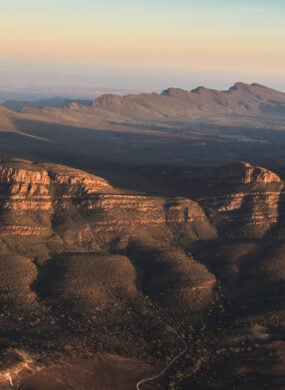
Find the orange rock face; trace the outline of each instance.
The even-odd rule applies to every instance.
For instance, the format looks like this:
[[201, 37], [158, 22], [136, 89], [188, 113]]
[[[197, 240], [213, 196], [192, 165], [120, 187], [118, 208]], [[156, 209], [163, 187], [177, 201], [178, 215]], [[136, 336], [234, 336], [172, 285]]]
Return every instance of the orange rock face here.
[[69, 245], [77, 244], [83, 246], [87, 243], [99, 240], [107, 241], [123, 236], [138, 236], [145, 234], [165, 236], [169, 238], [179, 230], [181, 235], [189, 239], [210, 238], [215, 235], [215, 230], [211, 225], [201, 207], [195, 202], [185, 199], [167, 199], [140, 195], [120, 194], [104, 179], [76, 170], [66, 171], [61, 167], [45, 167], [33, 165], [31, 170], [4, 166], [0, 167], [1, 202], [2, 224], [0, 228], [0, 235], [5, 236], [11, 235], [36, 236], [59, 233]]
[[[24, 168], [12, 166], [0, 166], [1, 226], [0, 235], [36, 235], [59, 234], [70, 245], [76, 244], [84, 246], [93, 242], [118, 239], [118, 237], [138, 237], [142, 235], [163, 236], [169, 239], [178, 236], [186, 240], [209, 239], [216, 237], [216, 227], [221, 234], [234, 231], [253, 236], [262, 236], [279, 220], [280, 197], [283, 192], [283, 183], [276, 174], [260, 167], [254, 167], [247, 163], [231, 164], [226, 170], [220, 170], [206, 179], [209, 190], [209, 195], [198, 199], [198, 203], [184, 198], [171, 199], [123, 193], [115, 189], [105, 180], [84, 172], [58, 166], [29, 164]], [[207, 195], [207, 187], [204, 192]]]
[[45, 171], [33, 171], [24, 169], [9, 167], [2, 166], [1, 168], [0, 166], [0, 183], [10, 184], [19, 183], [31, 184], [35, 183], [40, 184], [50, 184], [50, 179], [47, 172]]
[[225, 171], [221, 170], [219, 176], [214, 177], [215, 186], [212, 190], [211, 196], [200, 198], [199, 202], [206, 211], [214, 225], [222, 232], [232, 232], [253, 237], [263, 235], [273, 226], [279, 221], [280, 204], [284, 189], [284, 185], [282, 181], [275, 173], [260, 167], [254, 167], [247, 163], [231, 164]]

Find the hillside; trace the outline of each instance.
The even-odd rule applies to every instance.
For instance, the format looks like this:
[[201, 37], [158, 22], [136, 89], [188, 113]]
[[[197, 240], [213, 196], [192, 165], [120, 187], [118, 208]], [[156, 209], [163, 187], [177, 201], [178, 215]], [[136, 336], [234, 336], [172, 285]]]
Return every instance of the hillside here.
[[[276, 174], [264, 168], [241, 163], [205, 171], [197, 181], [197, 172], [189, 170], [186, 183], [195, 200], [184, 197], [162, 197], [130, 192], [116, 187], [104, 179], [76, 169], [56, 164], [31, 162], [26, 160], [5, 158], [0, 163], [1, 204], [0, 209], [0, 269], [3, 312], [1, 318], [3, 352], [1, 358], [7, 366], [3, 372], [10, 372], [17, 384], [26, 378], [24, 389], [31, 380], [43, 382], [55, 364], [54, 375], [62, 378], [67, 387], [67, 376], [60, 368], [65, 361], [84, 371], [86, 364], [94, 364], [95, 372], [98, 353], [116, 354], [141, 361], [135, 370], [146, 373], [151, 371], [146, 362], [158, 368], [165, 364], [167, 356], [175, 356], [179, 351], [180, 345], [167, 322], [171, 324], [188, 338], [193, 338], [203, 348], [207, 331], [215, 331], [212, 321], [218, 316], [224, 321], [223, 333], [227, 331], [228, 316], [234, 321], [242, 321], [243, 315], [256, 315], [256, 310], [266, 311], [275, 306], [285, 291], [280, 285], [283, 281], [283, 247], [281, 242], [284, 232], [283, 211], [284, 183]], [[40, 376], [33, 376], [24, 369], [17, 369], [26, 353], [29, 358], [32, 373], [41, 372]], [[242, 314], [240, 297], [248, 297], [246, 313]], [[195, 347], [183, 364], [198, 359]], [[116, 363], [112, 357], [105, 369], [118, 370]], [[127, 361], [118, 375], [124, 376], [124, 370], [133, 362]], [[201, 333], [200, 327], [201, 321], [210, 329]], [[8, 331], [16, 321], [17, 325], [15, 332]], [[218, 345], [212, 345], [211, 350], [215, 351]], [[82, 388], [89, 388], [85, 382]], [[6, 381], [4, 373], [2, 383]]]

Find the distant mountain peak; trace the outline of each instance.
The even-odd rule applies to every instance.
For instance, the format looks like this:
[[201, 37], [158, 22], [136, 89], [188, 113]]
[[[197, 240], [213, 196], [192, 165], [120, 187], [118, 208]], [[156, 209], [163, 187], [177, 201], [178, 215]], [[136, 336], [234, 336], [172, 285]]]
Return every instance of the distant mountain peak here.
[[191, 93], [193, 93], [197, 95], [202, 95], [210, 98], [214, 95], [219, 94], [222, 92], [216, 89], [208, 88], [207, 88], [203, 86], [200, 86], [196, 88], [191, 90]]
[[107, 107], [111, 105], [117, 105], [122, 103], [123, 98], [121, 95], [115, 94], [105, 94], [95, 99], [93, 103], [93, 106], [102, 107], [102, 108]]
[[205, 91], [209, 90], [205, 87], [203, 86], [199, 86], [191, 90], [192, 93], [200, 93], [204, 91]]
[[252, 87], [256, 87], [268, 89], [270, 88], [262, 84], [256, 83], [252, 83], [251, 85]]
[[247, 90], [252, 86], [246, 83], [240, 82], [236, 82], [233, 86], [229, 88], [229, 91], [238, 91], [243, 90], [241, 91]]
[[169, 88], [161, 92], [161, 95], [166, 96], [172, 97], [181, 96], [188, 96], [189, 92], [183, 89], [179, 88], [169, 87]]
[[[222, 115], [228, 114], [247, 115], [262, 115], [265, 113], [272, 113], [285, 116], [285, 94], [257, 83], [248, 84], [241, 82], [237, 82], [227, 90], [220, 90], [208, 88], [200, 86], [190, 91], [180, 88], [170, 87], [164, 90], [160, 93], [151, 93], [129, 94], [124, 96], [112, 93], [104, 94], [93, 101], [72, 100], [57, 98], [31, 102], [9, 102], [9, 109], [29, 115], [40, 114], [39, 109], [49, 107], [57, 109], [66, 109], [57, 114], [62, 118], [69, 115], [74, 115], [73, 111], [89, 112], [91, 107], [93, 107], [92, 112], [98, 108], [108, 111], [115, 115], [121, 115], [125, 117], [130, 117], [138, 119], [179, 118], [190, 118], [193, 114], [206, 115], [211, 115], [215, 114]], [[11, 121], [11, 112], [0, 108], [0, 114], [3, 122], [6, 128], [14, 127]], [[45, 111], [45, 115], [56, 115], [57, 110], [52, 114], [51, 110]], [[99, 115], [108, 115], [100, 110]]]
[[285, 97], [284, 93], [261, 84], [256, 83], [248, 84], [240, 82], [233, 84], [233, 86], [227, 91], [224, 92], [229, 93], [234, 93], [234, 94], [238, 93], [241, 95], [249, 95], [253, 96], [254, 100], [256, 98], [263, 100], [266, 105], [270, 100], [282, 101], [283, 102]]

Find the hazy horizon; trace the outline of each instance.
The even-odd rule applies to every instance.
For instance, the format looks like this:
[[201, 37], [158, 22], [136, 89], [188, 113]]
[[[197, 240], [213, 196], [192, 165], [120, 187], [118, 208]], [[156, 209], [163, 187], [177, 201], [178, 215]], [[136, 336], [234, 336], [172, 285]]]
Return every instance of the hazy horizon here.
[[202, 85], [211, 88], [224, 89], [238, 81], [250, 83], [257, 82], [273, 88], [285, 91], [285, 80], [283, 66], [285, 58], [283, 17], [285, 5], [281, 0], [274, 0], [269, 3], [264, 0], [240, 0], [233, 2], [204, 0], [202, 4], [192, 0], [162, 1], [141, 0], [134, 2], [127, 0], [108, 0], [104, 2], [83, 0], [79, 3], [74, 0], [48, 1], [42, 4], [34, 0], [27, 0], [24, 5], [20, 0], [15, 0], [2, 6], [2, 33], [0, 43], [1, 54], [0, 69], [0, 88], [28, 88], [32, 86], [44, 89], [48, 87], [73, 88], [84, 88], [88, 87], [140, 91], [158, 91], [171, 86], [189, 89]]

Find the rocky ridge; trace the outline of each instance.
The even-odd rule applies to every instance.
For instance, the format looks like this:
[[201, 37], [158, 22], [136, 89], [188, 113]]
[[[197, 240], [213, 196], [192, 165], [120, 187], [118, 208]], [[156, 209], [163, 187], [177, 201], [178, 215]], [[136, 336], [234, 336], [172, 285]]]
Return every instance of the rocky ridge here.
[[160, 94], [153, 93], [151, 94], [129, 95], [123, 96], [111, 94], [102, 95], [93, 102], [93, 108], [98, 108], [124, 115], [140, 118], [147, 116], [149, 118], [174, 117], [180, 116], [185, 118], [190, 115], [195, 115], [203, 113], [216, 113], [246, 115], [256, 115], [265, 113], [278, 108], [279, 112], [284, 111], [285, 99], [285, 94], [256, 83], [250, 85], [244, 83], [238, 82], [225, 91], [220, 91], [203, 87], [199, 87], [190, 91], [172, 87], [165, 90]]
[[[280, 201], [283, 196], [284, 183], [276, 174], [260, 167], [255, 167], [247, 163], [232, 164], [222, 169], [207, 170], [202, 179], [188, 174], [187, 185], [190, 189], [196, 187], [196, 201], [184, 198], [166, 198], [127, 193], [112, 187], [108, 182], [101, 178], [76, 170], [51, 164], [36, 164], [13, 161], [6, 164], [0, 164], [1, 210], [1, 226], [0, 235], [32, 234], [37, 235], [55, 232], [78, 242], [85, 239], [97, 241], [98, 236], [112, 238], [120, 236], [132, 237], [147, 233], [152, 229], [158, 233], [160, 229], [169, 236], [179, 234], [188, 240], [215, 238], [215, 226], [222, 236], [231, 229], [242, 231], [246, 234], [261, 236], [272, 226], [278, 222]], [[20, 169], [21, 164], [27, 165]], [[70, 227], [66, 223], [69, 219]]]
[[[262, 237], [268, 230], [276, 225], [279, 221], [279, 213], [280, 203], [284, 188], [284, 183], [276, 174], [261, 167], [254, 167], [247, 163], [242, 163], [238, 164], [233, 164], [227, 167], [224, 172], [219, 174], [217, 182], [217, 176], [213, 181], [217, 195], [200, 199], [200, 203], [210, 216], [213, 223], [222, 232], [227, 232], [227, 234], [232, 234], [236, 237], [240, 235], [250, 237]], [[224, 193], [221, 192], [224, 188]]]
[[98, 240], [98, 236], [108, 240], [121, 235], [134, 236], [152, 229], [153, 231], [161, 229], [169, 235], [174, 234], [177, 229], [192, 239], [213, 237], [216, 231], [209, 222], [200, 206], [196, 203], [187, 199], [166, 199], [125, 193], [113, 187], [103, 179], [75, 170], [68, 172], [68, 169], [51, 165], [38, 165], [25, 162], [26, 168], [15, 167], [15, 161], [6, 165], [1, 165], [0, 170], [1, 202], [1, 226], [0, 235], [34, 235], [58, 233], [71, 244], [72, 241], [83, 246], [86, 240]]

